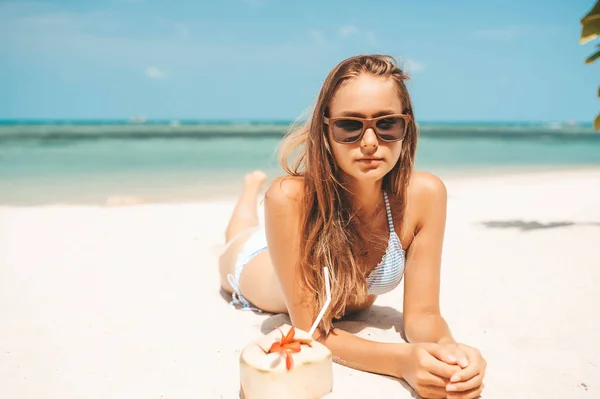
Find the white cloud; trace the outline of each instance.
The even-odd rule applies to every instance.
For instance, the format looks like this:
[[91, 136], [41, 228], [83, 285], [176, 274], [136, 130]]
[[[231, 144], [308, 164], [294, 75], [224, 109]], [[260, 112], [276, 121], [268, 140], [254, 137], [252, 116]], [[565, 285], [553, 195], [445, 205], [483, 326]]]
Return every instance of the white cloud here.
[[145, 73], [146, 76], [152, 79], [162, 79], [166, 77], [166, 76], [165, 72], [161, 70], [154, 66], [150, 66], [146, 68]]
[[473, 38], [480, 40], [503, 41], [510, 41], [515, 39], [523, 35], [523, 31], [516, 27], [505, 27], [507, 28], [490, 29], [486, 29], [475, 31], [473, 34]]
[[423, 63], [409, 59], [404, 62], [404, 67], [407, 73], [417, 73], [422, 72], [425, 68], [425, 64]]
[[410, 74], [414, 74], [422, 72], [425, 69], [426, 65], [425, 63], [408, 58], [401, 56], [397, 56], [393, 57], [398, 61], [399, 66], [405, 73]]
[[359, 33], [359, 29], [356, 27], [352, 25], [347, 25], [343, 26], [339, 29], [338, 34], [341, 38], [346, 38]]

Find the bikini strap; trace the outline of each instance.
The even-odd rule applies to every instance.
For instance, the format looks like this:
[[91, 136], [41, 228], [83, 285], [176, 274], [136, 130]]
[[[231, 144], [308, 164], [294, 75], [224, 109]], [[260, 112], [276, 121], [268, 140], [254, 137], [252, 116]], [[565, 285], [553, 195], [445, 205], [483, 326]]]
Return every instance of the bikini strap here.
[[386, 206], [386, 210], [389, 228], [390, 228], [390, 232], [395, 232], [392, 215], [391, 209], [388, 197], [386, 191], [383, 191], [385, 206]]

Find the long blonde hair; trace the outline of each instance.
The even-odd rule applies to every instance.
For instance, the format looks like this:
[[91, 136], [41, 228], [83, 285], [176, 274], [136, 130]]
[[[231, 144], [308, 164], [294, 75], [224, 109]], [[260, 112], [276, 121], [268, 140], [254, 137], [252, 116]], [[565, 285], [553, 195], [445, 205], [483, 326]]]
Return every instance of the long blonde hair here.
[[341, 319], [349, 301], [363, 301], [369, 296], [365, 273], [357, 262], [362, 240], [360, 232], [352, 221], [354, 217], [347, 192], [340, 182], [337, 167], [329, 146], [324, 119], [328, 115], [330, 102], [341, 84], [364, 73], [379, 76], [392, 78], [395, 82], [404, 108], [403, 112], [413, 116], [408, 126], [406, 135], [401, 144], [401, 154], [398, 161], [391, 171], [383, 178], [382, 189], [395, 196], [399, 205], [393, 209], [399, 213], [398, 219], [403, 221], [406, 208], [407, 187], [414, 164], [417, 138], [417, 132], [411, 100], [404, 81], [408, 79], [393, 57], [384, 55], [361, 55], [345, 59], [331, 70], [321, 89], [311, 114], [305, 122], [293, 124], [281, 143], [279, 160], [286, 173], [292, 176], [302, 176], [304, 184], [302, 221], [300, 236], [300, 254], [297, 264], [300, 268], [304, 286], [315, 295], [314, 316], [318, 313], [326, 301], [323, 272], [323, 266], [329, 266], [332, 290], [331, 303], [319, 326], [320, 331], [327, 334], [331, 331], [333, 319]]

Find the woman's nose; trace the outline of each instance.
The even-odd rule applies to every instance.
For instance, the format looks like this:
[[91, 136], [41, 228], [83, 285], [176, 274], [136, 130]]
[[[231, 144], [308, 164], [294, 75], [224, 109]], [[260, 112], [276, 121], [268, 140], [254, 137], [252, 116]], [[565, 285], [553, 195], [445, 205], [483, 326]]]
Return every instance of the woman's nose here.
[[362, 138], [361, 143], [361, 147], [365, 149], [366, 150], [373, 151], [377, 149], [378, 145], [378, 139], [375, 133], [372, 128], [368, 128], [365, 132]]

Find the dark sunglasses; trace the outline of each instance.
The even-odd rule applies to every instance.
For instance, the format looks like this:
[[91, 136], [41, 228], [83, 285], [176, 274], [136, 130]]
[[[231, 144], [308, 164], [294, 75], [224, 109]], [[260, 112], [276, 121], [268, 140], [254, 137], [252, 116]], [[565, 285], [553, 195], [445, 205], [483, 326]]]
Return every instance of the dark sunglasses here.
[[390, 115], [385, 115], [375, 118], [361, 118], [350, 116], [345, 116], [333, 118], [325, 117], [325, 122], [331, 130], [331, 136], [336, 142], [344, 144], [356, 143], [363, 135], [368, 128], [372, 128], [378, 138], [383, 141], [390, 142], [402, 140], [406, 134], [407, 127], [410, 120], [410, 115], [400, 114], [394, 114]]
[[385, 142], [391, 142], [398, 141], [404, 138], [411, 116], [404, 114], [392, 114], [373, 118], [345, 117], [334, 117], [332, 118], [324, 117], [324, 122], [330, 127], [333, 140], [339, 143], [345, 144], [354, 143], [360, 140], [368, 128], [372, 128], [378, 138]]

